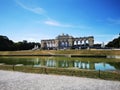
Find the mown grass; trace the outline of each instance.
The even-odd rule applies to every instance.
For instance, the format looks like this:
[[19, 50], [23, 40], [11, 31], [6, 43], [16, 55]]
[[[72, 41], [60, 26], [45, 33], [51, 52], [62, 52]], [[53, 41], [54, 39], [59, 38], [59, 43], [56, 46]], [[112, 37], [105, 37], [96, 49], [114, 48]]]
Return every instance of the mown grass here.
[[0, 51], [0, 55], [32, 55], [47, 54], [72, 54], [75, 55], [73, 54], [80, 55], [120, 55], [120, 50], [36, 50], [34, 51], [30, 50], [27, 50], [23, 51]]
[[120, 50], [59, 50], [55, 51], [50, 51], [56, 54], [81, 54], [86, 55], [84, 54], [91, 55], [120, 55]]
[[118, 72], [107, 72], [109, 71], [105, 72], [102, 71], [98, 72], [100, 71], [87, 70], [73, 69], [59, 68], [53, 68], [41, 67], [37, 68], [39, 67], [35, 68], [37, 67], [27, 66], [20, 66], [6, 65], [0, 65], [0, 69], [3, 70], [17, 71], [29, 73], [33, 73], [44, 74], [49, 74], [64, 75], [73, 76], [82, 77], [95, 78], [100, 79], [111, 80], [115, 80], [120, 81], [120, 73]]

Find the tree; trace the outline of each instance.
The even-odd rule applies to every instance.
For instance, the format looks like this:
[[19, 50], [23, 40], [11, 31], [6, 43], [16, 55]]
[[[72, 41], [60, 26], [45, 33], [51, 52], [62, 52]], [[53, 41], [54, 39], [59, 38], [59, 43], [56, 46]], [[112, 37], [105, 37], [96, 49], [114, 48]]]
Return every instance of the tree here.
[[13, 41], [8, 39], [8, 37], [0, 35], [0, 51], [12, 50], [14, 48], [13, 44], [15, 43]]
[[117, 38], [116, 38], [111, 41], [106, 45], [107, 47], [120, 48], [120, 36]]
[[32, 50], [30, 49], [34, 48], [35, 44], [36, 45], [40, 48], [40, 43], [30, 42], [26, 42], [28, 41], [24, 40], [21, 42], [14, 43], [15, 47], [16, 45], [16, 50]]
[[11, 40], [9, 40], [9, 38], [5, 36], [0, 35], [0, 51], [9, 51], [22, 50], [29, 50], [33, 48], [34, 48], [35, 45], [39, 47], [40, 49], [40, 43], [31, 42], [27, 42], [27, 40], [24, 40], [16, 43]]

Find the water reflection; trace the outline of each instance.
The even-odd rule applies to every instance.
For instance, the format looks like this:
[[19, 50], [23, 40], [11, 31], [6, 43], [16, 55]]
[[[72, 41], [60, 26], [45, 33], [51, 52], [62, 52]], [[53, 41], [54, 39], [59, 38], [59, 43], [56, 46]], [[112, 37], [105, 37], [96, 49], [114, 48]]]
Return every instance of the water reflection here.
[[40, 57], [32, 58], [17, 58], [19, 57], [15, 58], [10, 57], [6, 58], [0, 58], [0, 63], [3, 63], [11, 65], [21, 64], [26, 65], [33, 65], [35, 67], [44, 67], [42, 66], [50, 67], [65, 68], [72, 68], [85, 69], [90, 70], [88, 69], [93, 70], [120, 70], [120, 62], [113, 63], [111, 62], [112, 63], [102, 62], [97, 62], [83, 61], [85, 62], [78, 60], [71, 60], [65, 59], [67, 60], [61, 59], [57, 60], [54, 58], [38, 58]]
[[95, 70], [115, 70], [115, 67], [110, 65], [111, 64], [103, 63], [95, 63]]

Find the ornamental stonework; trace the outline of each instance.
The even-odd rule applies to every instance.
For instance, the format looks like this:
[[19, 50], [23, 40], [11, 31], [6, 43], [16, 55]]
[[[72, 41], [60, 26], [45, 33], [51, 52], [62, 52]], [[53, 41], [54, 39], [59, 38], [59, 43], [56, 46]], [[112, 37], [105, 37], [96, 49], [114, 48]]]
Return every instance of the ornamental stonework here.
[[75, 47], [80, 48], [84, 46], [84, 47], [87, 46], [85, 47], [90, 47], [94, 45], [94, 37], [93, 36], [83, 37], [74, 37], [67, 34], [66, 35], [64, 34], [60, 35], [59, 35], [54, 39], [41, 40], [41, 48], [44, 49], [69, 49], [73, 47]]

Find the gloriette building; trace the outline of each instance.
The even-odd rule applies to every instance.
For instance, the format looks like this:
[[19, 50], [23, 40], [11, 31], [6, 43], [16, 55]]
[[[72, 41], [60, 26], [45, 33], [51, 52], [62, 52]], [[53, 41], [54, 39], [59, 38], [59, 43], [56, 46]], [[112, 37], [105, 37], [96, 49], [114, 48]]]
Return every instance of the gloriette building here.
[[74, 37], [67, 34], [66, 35], [64, 34], [60, 35], [58, 35], [55, 39], [41, 40], [41, 48], [44, 49], [69, 49], [76, 46], [76, 47], [80, 48], [84, 46], [90, 47], [94, 45], [94, 37], [93, 36], [83, 37]]

